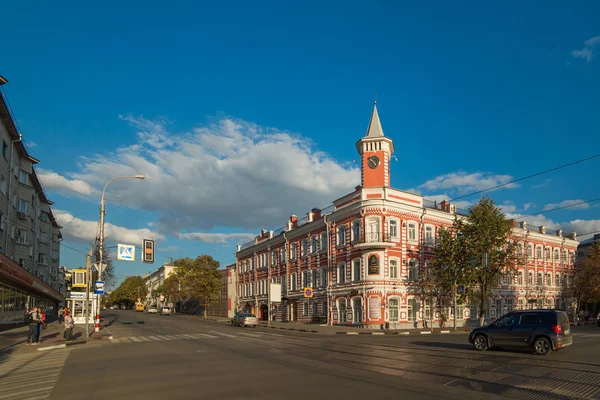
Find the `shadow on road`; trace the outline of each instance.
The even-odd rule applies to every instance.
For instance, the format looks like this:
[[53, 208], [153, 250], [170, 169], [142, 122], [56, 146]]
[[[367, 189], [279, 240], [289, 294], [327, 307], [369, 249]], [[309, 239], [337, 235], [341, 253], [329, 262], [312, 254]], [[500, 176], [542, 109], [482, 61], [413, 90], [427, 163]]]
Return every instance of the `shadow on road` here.
[[471, 350], [473, 349], [472, 345], [468, 344], [454, 343], [438, 342], [416, 341], [415, 342], [411, 342], [411, 344], [421, 346], [441, 348], [451, 349], [466, 350]]

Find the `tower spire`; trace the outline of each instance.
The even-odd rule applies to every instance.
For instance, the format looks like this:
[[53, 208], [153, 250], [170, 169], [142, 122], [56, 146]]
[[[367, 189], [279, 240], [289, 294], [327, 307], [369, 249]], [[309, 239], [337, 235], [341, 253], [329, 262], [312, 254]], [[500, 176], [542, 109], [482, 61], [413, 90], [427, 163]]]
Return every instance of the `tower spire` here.
[[369, 138], [373, 138], [384, 137], [383, 131], [379, 117], [377, 109], [376, 100], [374, 100], [374, 105], [372, 114], [367, 131], [365, 137]]

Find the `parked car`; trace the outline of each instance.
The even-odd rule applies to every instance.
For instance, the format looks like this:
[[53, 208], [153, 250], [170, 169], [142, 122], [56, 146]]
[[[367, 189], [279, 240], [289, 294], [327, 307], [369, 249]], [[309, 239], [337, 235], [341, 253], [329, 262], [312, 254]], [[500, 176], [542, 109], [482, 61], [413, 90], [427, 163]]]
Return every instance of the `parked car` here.
[[150, 313], [153, 314], [154, 314], [158, 313], [158, 309], [155, 307], [149, 307], [147, 311], [150, 315]]
[[546, 355], [554, 351], [568, 346], [573, 343], [568, 316], [564, 311], [554, 310], [525, 310], [508, 313], [487, 326], [473, 329], [470, 334], [468, 340], [476, 350], [482, 351], [492, 347], [504, 347], [523, 348], [530, 347], [537, 355]]
[[256, 327], [258, 324], [258, 320], [256, 316], [252, 314], [248, 313], [242, 313], [235, 316], [234, 317], [231, 322], [233, 326], [238, 326], [242, 327], [251, 326]]
[[161, 307], [159, 312], [161, 316], [162, 315], [171, 315], [171, 311], [170, 307], [164, 306], [162, 307]]

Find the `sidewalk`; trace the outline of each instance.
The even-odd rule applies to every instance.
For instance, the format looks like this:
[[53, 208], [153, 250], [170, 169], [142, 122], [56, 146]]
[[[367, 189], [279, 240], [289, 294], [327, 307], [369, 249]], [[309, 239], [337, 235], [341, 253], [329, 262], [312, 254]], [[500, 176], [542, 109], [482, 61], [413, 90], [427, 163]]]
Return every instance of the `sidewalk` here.
[[[6, 331], [0, 332], [0, 354], [8, 353], [15, 354], [31, 353], [39, 351], [44, 351], [53, 349], [66, 347], [63, 337], [64, 329], [63, 325], [58, 323], [57, 317], [54, 320], [47, 323], [47, 329], [41, 331], [39, 345], [26, 345], [28, 330], [28, 326], [23, 326]], [[85, 336], [85, 325], [75, 325], [73, 332], [73, 340], [67, 344], [70, 346], [84, 344], [89, 340], [100, 340], [105, 337], [98, 333], [94, 336], [94, 325], [90, 324], [89, 329], [92, 335], [88, 340]]]
[[[455, 332], [453, 326], [441, 328], [437, 327], [432, 330], [423, 328], [403, 329], [390, 329], [386, 330], [362, 328], [336, 325], [332, 326], [328, 326], [324, 324], [311, 324], [296, 322], [291, 322], [271, 321], [270, 328], [267, 321], [259, 321], [258, 328], [266, 328], [277, 329], [334, 335], [337, 334], [363, 335], [393, 335], [426, 334], [453, 333], [451, 332], [463, 333], [472, 331], [473, 327], [458, 327]], [[230, 324], [231, 319], [224, 317], [208, 316], [205, 320], [202, 315], [188, 314], [179, 314], [185, 317]]]

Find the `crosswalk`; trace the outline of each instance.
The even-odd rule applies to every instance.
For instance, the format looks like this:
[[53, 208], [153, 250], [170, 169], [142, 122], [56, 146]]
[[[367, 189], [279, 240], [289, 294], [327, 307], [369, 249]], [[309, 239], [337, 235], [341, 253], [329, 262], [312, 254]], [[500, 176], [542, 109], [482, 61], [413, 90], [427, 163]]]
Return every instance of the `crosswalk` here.
[[67, 358], [69, 354], [69, 350], [62, 350], [58, 351], [39, 352], [22, 354], [8, 354], [0, 355], [0, 400], [35, 399], [42, 399], [50, 397], [53, 389], [58, 380]]
[[262, 338], [267, 339], [277, 336], [283, 336], [285, 335], [263, 332], [250, 333], [244, 332], [236, 332], [235, 334], [231, 334], [215, 331], [210, 331], [208, 332], [184, 334], [165, 335], [131, 336], [110, 339], [110, 342], [115, 344], [124, 343], [164, 342], [178, 340], [219, 339], [231, 339], [242, 340], [250, 338], [258, 339]]

